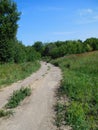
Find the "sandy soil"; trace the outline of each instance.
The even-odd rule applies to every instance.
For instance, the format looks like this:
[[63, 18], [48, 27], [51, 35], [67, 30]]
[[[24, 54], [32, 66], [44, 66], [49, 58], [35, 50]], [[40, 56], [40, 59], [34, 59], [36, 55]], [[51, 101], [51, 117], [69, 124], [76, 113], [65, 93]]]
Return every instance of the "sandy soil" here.
[[32, 89], [32, 95], [24, 100], [19, 107], [16, 108], [15, 111], [14, 115], [7, 119], [0, 119], [0, 130], [56, 130], [57, 128], [53, 125], [53, 121], [54, 115], [53, 106], [56, 100], [55, 93], [56, 88], [58, 87], [61, 79], [61, 72], [59, 68], [52, 66], [54, 65], [43, 63], [45, 62], [41, 62], [41, 66], [40, 70], [33, 74], [29, 77], [22, 81], [20, 81], [11, 85], [11, 86], [5, 88], [0, 91], [0, 108], [2, 108], [7, 102], [7, 100], [12, 93], [13, 91], [25, 86], [30, 86]]

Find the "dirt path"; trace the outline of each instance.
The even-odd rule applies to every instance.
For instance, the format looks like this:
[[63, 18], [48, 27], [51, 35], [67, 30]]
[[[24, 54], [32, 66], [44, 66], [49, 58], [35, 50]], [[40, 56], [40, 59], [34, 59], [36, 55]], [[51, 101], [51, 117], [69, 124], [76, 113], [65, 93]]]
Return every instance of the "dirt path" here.
[[26, 79], [17, 83], [14, 84], [9, 87], [6, 88], [1, 90], [0, 93], [0, 108], [4, 106], [7, 101], [8, 98], [13, 91], [14, 90], [18, 89], [22, 86], [26, 86], [30, 85], [32, 89], [32, 95], [24, 100], [20, 106], [15, 109], [15, 114], [8, 119], [0, 119], [0, 130], [56, 130], [56, 128], [53, 124], [53, 116], [54, 118], [53, 106], [55, 102], [55, 91], [60, 82], [61, 78], [61, 72], [59, 68], [55, 67], [50, 64], [45, 64], [47, 63], [41, 62], [42, 66], [40, 70]]

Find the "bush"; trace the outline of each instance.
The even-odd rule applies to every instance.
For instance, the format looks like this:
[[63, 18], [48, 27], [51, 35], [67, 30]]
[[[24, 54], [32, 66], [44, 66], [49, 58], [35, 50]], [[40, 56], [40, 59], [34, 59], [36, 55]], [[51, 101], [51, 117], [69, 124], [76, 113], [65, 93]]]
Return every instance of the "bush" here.
[[24, 45], [20, 42], [17, 41], [13, 44], [15, 44], [14, 47], [15, 45], [14, 52], [14, 62], [17, 63], [22, 63], [27, 61], [26, 53], [26, 49]]

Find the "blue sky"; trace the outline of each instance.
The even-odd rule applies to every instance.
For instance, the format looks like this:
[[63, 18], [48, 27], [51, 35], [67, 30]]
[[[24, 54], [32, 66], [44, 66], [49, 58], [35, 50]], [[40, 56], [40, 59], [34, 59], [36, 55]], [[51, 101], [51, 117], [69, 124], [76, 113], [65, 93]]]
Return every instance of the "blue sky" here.
[[31, 45], [36, 41], [48, 42], [60, 40], [75, 40], [79, 39], [84, 40], [87, 38], [92, 37], [98, 37], [98, 0], [24, 0], [13, 0], [17, 3], [18, 9], [21, 13], [21, 18], [18, 23], [19, 25], [17, 36], [18, 40], [22, 41], [25, 45]]

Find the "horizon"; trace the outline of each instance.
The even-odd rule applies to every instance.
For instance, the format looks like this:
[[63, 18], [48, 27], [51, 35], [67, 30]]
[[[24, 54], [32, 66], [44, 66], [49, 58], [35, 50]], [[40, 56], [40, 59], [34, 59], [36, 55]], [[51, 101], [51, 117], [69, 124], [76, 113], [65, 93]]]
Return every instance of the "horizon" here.
[[23, 0], [13, 0], [16, 2], [18, 10], [21, 14], [20, 19], [18, 23], [19, 26], [17, 34], [17, 38], [18, 40], [23, 42], [23, 44], [27, 45], [31, 45], [35, 43], [33, 42], [40, 41], [44, 43], [47, 42], [61, 41], [72, 40], [77, 40], [79, 39], [83, 41], [91, 37], [98, 37], [98, 31], [97, 33], [98, 28], [97, 23], [98, 25], [98, 11], [97, 0], [85, 0], [87, 1], [76, 0], [75, 2], [72, 0], [73, 1], [65, 0], [50, 0], [44, 1], [46, 0], [39, 1], [41, 0], [31, 1], [29, 0], [24, 2]]

